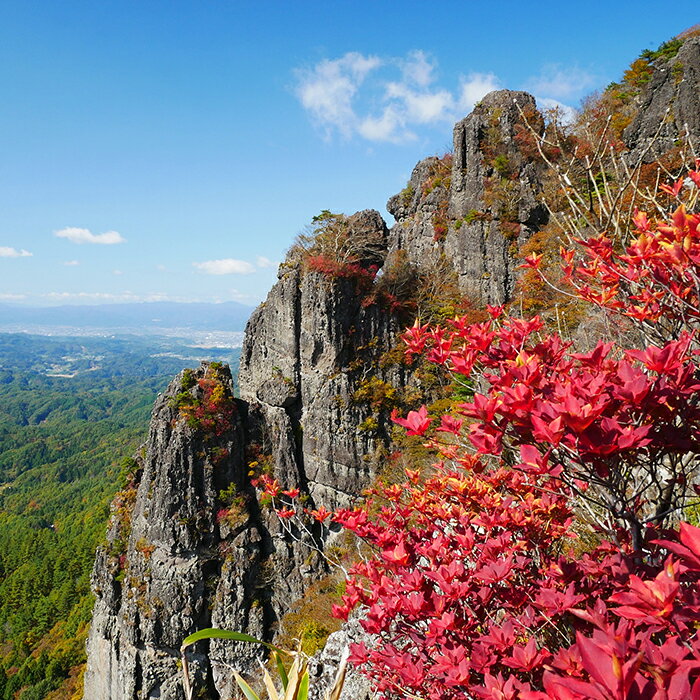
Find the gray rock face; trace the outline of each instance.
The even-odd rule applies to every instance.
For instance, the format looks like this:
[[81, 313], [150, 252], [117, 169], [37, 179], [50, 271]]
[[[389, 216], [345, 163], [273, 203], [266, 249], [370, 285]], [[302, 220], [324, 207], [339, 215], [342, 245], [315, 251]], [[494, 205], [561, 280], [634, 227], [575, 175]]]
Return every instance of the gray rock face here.
[[700, 133], [700, 94], [698, 90], [700, 83], [700, 37], [693, 37], [684, 42], [675, 57], [655, 62], [652, 76], [641, 97], [637, 114], [624, 133], [624, 141], [631, 146], [631, 163], [642, 157], [648, 163], [672, 149], [679, 138], [687, 133], [696, 139]]
[[[243, 456], [244, 439], [238, 407], [231, 397], [231, 377], [227, 369], [219, 371], [220, 385], [227, 395], [226, 413], [212, 430], [198, 425], [173, 403], [187, 395], [184, 404], [202, 402], [204, 390], [196, 384], [185, 391], [181, 373], [155, 404], [148, 441], [133, 480], [115, 500], [107, 544], [98, 551], [92, 580], [96, 601], [88, 647], [88, 666], [85, 678], [85, 699], [162, 698], [172, 700], [184, 698], [178, 667], [179, 648], [186, 635], [212, 625], [217, 618], [224, 618], [228, 624], [262, 634], [264, 611], [254, 598], [255, 587], [247, 582], [256, 575], [261, 556], [261, 538], [253, 517], [243, 508], [238, 527], [220, 528], [216, 516], [221, 504], [217, 494], [234, 485], [244, 494], [245, 463]], [[197, 684], [214, 698], [217, 672], [215, 648], [211, 654], [213, 665], [203, 653], [192, 654], [193, 673]], [[205, 364], [189, 377], [203, 381], [212, 375], [213, 369]], [[236, 568], [236, 585], [230, 585], [229, 569]]]
[[534, 98], [526, 93], [503, 90], [489, 93], [469, 116], [454, 126], [454, 147], [449, 177], [435, 178], [435, 172], [439, 167], [438, 158], [430, 158], [420, 162], [414, 170], [406, 190], [390, 199], [386, 208], [398, 220], [391, 232], [391, 248], [406, 250], [411, 259], [421, 263], [445, 256], [456, 272], [461, 290], [475, 300], [487, 303], [502, 303], [511, 297], [514, 286], [514, 253], [519, 245], [547, 221], [546, 210], [539, 201], [540, 175], [532, 157], [524, 155], [517, 142], [525, 130], [522, 113], [526, 115], [536, 129], [541, 127], [541, 119], [536, 111]]
[[[351, 619], [339, 631], [330, 635], [323, 650], [314, 656], [309, 663], [310, 687], [309, 700], [324, 700], [326, 692], [333, 687], [336, 681], [338, 669], [342, 661], [346, 657], [351, 643], [368, 642], [368, 636], [360, 626], [357, 619]], [[349, 664], [339, 700], [375, 700], [377, 696], [372, 687], [372, 682], [361, 674]]]
[[[348, 504], [375, 475], [376, 462], [371, 456], [377, 446], [374, 436], [357, 429], [372, 413], [368, 406], [356, 400], [356, 393], [368, 369], [384, 350], [392, 345], [401, 326], [398, 320], [376, 305], [366, 305], [354, 279], [332, 279], [320, 272], [283, 266], [280, 279], [250, 320], [242, 353], [239, 378], [242, 398], [249, 403], [254, 426], [272, 456], [274, 475], [282, 484], [303, 484], [317, 504], [331, 507]], [[365, 211], [348, 218], [350, 234], [384, 241], [384, 249], [375, 248], [372, 264], [382, 263], [386, 254], [386, 227], [378, 212]], [[387, 378], [401, 383], [402, 378], [395, 374]]]

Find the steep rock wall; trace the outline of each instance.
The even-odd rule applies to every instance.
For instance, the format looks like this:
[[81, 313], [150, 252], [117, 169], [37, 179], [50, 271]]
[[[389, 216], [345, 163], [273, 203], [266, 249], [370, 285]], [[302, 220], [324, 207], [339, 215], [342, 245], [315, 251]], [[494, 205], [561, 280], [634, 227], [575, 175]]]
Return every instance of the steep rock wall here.
[[[394, 343], [402, 326], [398, 318], [376, 304], [367, 304], [354, 279], [330, 276], [295, 265], [282, 265], [278, 282], [250, 319], [241, 358], [240, 375], [241, 397], [249, 403], [252, 429], [257, 431], [270, 450], [275, 477], [285, 484], [300, 484], [306, 488], [316, 504], [331, 507], [348, 504], [376, 474], [377, 461], [371, 457], [377, 446], [376, 431], [360, 432], [357, 427], [372, 414], [370, 407], [356, 399], [356, 390], [369, 371], [399, 386], [404, 379], [396, 369], [385, 372], [376, 368], [379, 356]], [[386, 255], [387, 233], [385, 223], [376, 211], [363, 211], [348, 218], [350, 236], [371, 236], [384, 242], [384, 249], [377, 251], [374, 263], [382, 264]]]
[[676, 56], [655, 62], [649, 81], [639, 98], [635, 116], [624, 132], [623, 139], [630, 147], [630, 161], [634, 162], [641, 157], [646, 162], [650, 162], [673, 149], [678, 143], [679, 138], [689, 135], [697, 151], [700, 132], [700, 93], [698, 89], [700, 82], [700, 35], [683, 42]]
[[[454, 125], [452, 162], [442, 164], [438, 158], [425, 159], [416, 166], [406, 189], [389, 200], [387, 208], [397, 221], [391, 232], [391, 250], [405, 250], [411, 259], [421, 264], [444, 256], [456, 272], [462, 292], [476, 301], [495, 304], [507, 301], [512, 295], [515, 282], [515, 253], [522, 242], [547, 221], [547, 212], [539, 200], [541, 187], [540, 172], [533, 152], [525, 153], [518, 143], [528, 134], [523, 114], [535, 129], [542, 129], [541, 118], [535, 108], [534, 98], [527, 93], [503, 90], [489, 93], [467, 117]], [[439, 173], [447, 164], [450, 170], [440, 177]]]
[[[135, 463], [131, 481], [115, 500], [106, 544], [99, 549], [92, 579], [96, 600], [88, 648], [88, 666], [85, 678], [85, 698], [122, 699], [159, 697], [177, 699], [183, 697], [178, 669], [179, 647], [185, 636], [212, 623], [211, 603], [215, 598], [223, 563], [220, 547], [226, 533], [229, 559], [246, 561], [246, 567], [236, 567], [243, 581], [255, 568], [249, 560], [260, 561], [260, 537], [255, 524], [246, 517], [238, 532], [222, 533], [217, 520], [218, 494], [232, 485], [244, 490], [243, 432], [239, 408], [232, 398], [232, 383], [228, 368], [214, 369], [206, 364], [194, 373], [179, 375], [155, 404], [148, 441]], [[253, 632], [263, 630], [263, 609], [254, 607], [251, 588], [237, 596], [235, 587], [226, 593], [230, 622]], [[222, 413], [217, 416], [218, 425], [208, 426], [206, 412], [203, 420], [175, 405], [198, 407], [208, 399], [197, 381], [207, 381], [214, 372], [222, 390]], [[214, 681], [208, 659], [202, 654], [193, 655], [193, 672], [198, 684], [214, 697]]]

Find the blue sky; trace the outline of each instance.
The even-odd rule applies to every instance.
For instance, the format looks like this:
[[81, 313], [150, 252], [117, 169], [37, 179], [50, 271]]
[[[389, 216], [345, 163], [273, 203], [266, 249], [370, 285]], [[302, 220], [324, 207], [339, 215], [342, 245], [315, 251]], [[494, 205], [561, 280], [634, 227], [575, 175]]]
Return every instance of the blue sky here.
[[577, 107], [582, 97], [616, 79], [641, 50], [654, 47], [700, 20], [695, 2], [675, 2], [672, 13], [661, 2], [500, 2], [384, 0], [323, 1], [145, 0], [55, 1], [3, 0], [0, 11], [0, 302], [47, 304], [158, 300], [259, 302], [275, 280], [276, 266], [295, 236], [322, 209], [348, 213], [369, 207], [383, 211], [387, 198], [402, 188], [417, 160], [450, 148], [452, 127], [486, 91], [496, 88], [528, 89], [544, 103]]

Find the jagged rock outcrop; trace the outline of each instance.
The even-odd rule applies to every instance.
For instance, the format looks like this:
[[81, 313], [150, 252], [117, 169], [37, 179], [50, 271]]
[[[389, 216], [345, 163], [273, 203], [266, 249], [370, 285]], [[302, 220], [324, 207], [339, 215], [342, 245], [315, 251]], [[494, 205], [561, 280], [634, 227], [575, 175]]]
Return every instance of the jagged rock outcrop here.
[[[242, 399], [247, 401], [265, 453], [270, 453], [275, 475], [282, 483], [304, 485], [316, 503], [331, 507], [349, 504], [377, 473], [378, 461], [373, 455], [377, 448], [376, 430], [357, 430], [372, 412], [356, 393], [373, 362], [394, 343], [401, 326], [399, 319], [376, 304], [366, 304], [353, 276], [332, 278], [322, 272], [292, 264], [281, 266], [279, 281], [250, 319], [243, 348], [239, 374]], [[374, 240], [374, 253], [364, 266], [383, 264], [387, 249], [387, 228], [377, 211], [364, 211], [347, 218], [348, 236]], [[395, 370], [390, 376], [376, 368], [371, 374], [400, 384], [402, 380]]]
[[425, 159], [416, 166], [406, 189], [389, 200], [387, 208], [397, 220], [391, 235], [391, 248], [406, 250], [410, 258], [421, 263], [444, 256], [456, 272], [461, 290], [472, 299], [485, 303], [502, 303], [512, 296], [515, 280], [515, 253], [522, 242], [547, 221], [547, 212], [540, 200], [541, 180], [534, 153], [525, 151], [520, 145], [527, 137], [526, 119], [534, 129], [542, 129], [541, 118], [536, 110], [534, 98], [527, 93], [503, 90], [489, 93], [467, 117], [454, 126], [454, 149], [451, 157]]
[[[216, 515], [221, 507], [219, 493], [232, 487], [245, 493], [244, 439], [239, 407], [233, 399], [229, 369], [204, 364], [197, 372], [181, 373], [155, 403], [148, 441], [135, 461], [129, 483], [115, 501], [106, 544], [99, 549], [92, 579], [96, 600], [88, 648], [88, 664], [85, 680], [85, 698], [118, 700], [136, 698], [184, 698], [178, 666], [179, 648], [185, 635], [211, 625], [216, 613], [216, 601], [225, 598], [226, 620], [235, 627], [261, 633], [265, 628], [264, 607], [256, 604], [254, 579], [261, 556], [261, 534], [246, 512], [237, 527], [220, 528]], [[215, 698], [216, 668], [202, 652], [192, 654], [192, 670], [198, 686]], [[226, 571], [236, 569], [236, 585], [231, 585]], [[221, 582], [227, 582], [225, 595], [221, 594]]]
[[[309, 674], [311, 681], [310, 687], [309, 700], [324, 700], [327, 692], [334, 687], [337, 678], [338, 670], [344, 658], [346, 658], [351, 644], [369, 641], [367, 633], [362, 629], [357, 618], [351, 618], [340, 630], [330, 635], [323, 650], [314, 656], [309, 662]], [[348, 664], [346, 668], [346, 675], [339, 700], [375, 700], [371, 681], [360, 674], [353, 666]]]
[[649, 81], [639, 99], [634, 118], [624, 132], [623, 139], [630, 147], [630, 162], [636, 162], [640, 157], [646, 162], [650, 162], [673, 149], [686, 134], [695, 139], [700, 135], [700, 93], [698, 89], [700, 82], [700, 35], [684, 40], [675, 56], [655, 61]]

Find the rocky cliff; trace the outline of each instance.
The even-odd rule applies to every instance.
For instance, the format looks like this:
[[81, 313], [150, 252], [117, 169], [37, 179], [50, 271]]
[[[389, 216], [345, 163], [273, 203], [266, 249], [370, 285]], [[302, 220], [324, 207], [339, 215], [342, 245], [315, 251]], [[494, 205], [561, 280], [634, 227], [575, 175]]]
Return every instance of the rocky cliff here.
[[[274, 476], [284, 484], [302, 485], [317, 503], [330, 507], [348, 504], [375, 475], [378, 465], [374, 435], [379, 430], [357, 430], [371, 413], [368, 406], [357, 394], [363, 379], [385, 349], [393, 344], [401, 327], [399, 319], [377, 304], [367, 304], [366, 292], [357, 287], [364, 281], [353, 274], [332, 276], [323, 271], [307, 269], [299, 262], [291, 260], [280, 267], [279, 281], [249, 321], [242, 353], [239, 378], [242, 398], [249, 404], [251, 428], [259, 437], [263, 453], [269, 456]], [[347, 227], [347, 239], [372, 242], [372, 253], [363, 263], [363, 270], [383, 266], [388, 248], [388, 230], [377, 211], [363, 211], [336, 223]], [[400, 385], [403, 379], [395, 372], [381, 379]]]
[[[368, 301], [366, 283], [385, 259], [388, 229], [377, 212], [368, 211], [338, 220], [350, 241], [360, 241], [368, 255], [350, 275], [336, 279], [304, 266], [293, 255], [280, 270], [280, 279], [250, 321], [241, 361], [242, 400], [233, 400], [228, 370], [208, 365], [177, 377], [154, 407], [148, 443], [136, 460], [131, 481], [116, 500], [106, 546], [99, 551], [92, 580], [97, 599], [88, 647], [89, 661], [85, 681], [85, 698], [183, 698], [178, 669], [179, 645], [187, 633], [210, 626], [243, 631], [270, 640], [285, 613], [311, 583], [326, 572], [323, 562], [310, 557], [306, 545], [282, 531], [275, 515], [259, 506], [247, 472], [269, 473], [286, 485], [298, 485], [308, 493], [309, 503], [331, 507], [349, 503], [375, 477], [380, 464], [381, 446], [388, 443], [387, 414], [360, 429], [383, 399], [362, 394], [368, 373], [402, 327], [397, 315]], [[243, 670], [254, 667], [255, 647], [214, 642], [193, 656], [194, 685], [211, 698], [232, 697], [230, 666]], [[373, 377], [375, 390], [393, 391], [405, 383], [400, 363]]]
[[[386, 207], [397, 221], [390, 231], [377, 211], [363, 211], [348, 217], [323, 212], [311, 233], [297, 242], [280, 268], [278, 281], [249, 321], [240, 366], [241, 399], [233, 400], [228, 370], [210, 365], [179, 375], [155, 406], [147, 445], [136, 458], [128, 483], [115, 502], [106, 545], [98, 552], [93, 578], [96, 599], [84, 692], [87, 700], [183, 699], [177, 661], [181, 639], [197, 629], [216, 625], [271, 639], [295, 601], [328, 570], [299, 539], [325, 544], [318, 530], [290, 538], [270, 511], [260, 504], [249, 474], [268, 473], [287, 486], [299, 485], [311, 506], [346, 506], [380, 473], [393, 446], [390, 413], [441, 395], [440, 381], [421, 375], [402, 361], [398, 332], [417, 315], [423, 320], [453, 313], [454, 296], [469, 295], [475, 303], [502, 303], [514, 293], [517, 248], [547, 223], [547, 211], [540, 201], [544, 175], [530, 136], [545, 127], [530, 95], [500, 90], [489, 95], [454, 129], [454, 153], [420, 161], [405, 189], [390, 199]], [[685, 126], [700, 136], [697, 106], [700, 38], [686, 41], [675, 56], [650, 65], [649, 86], [629, 97], [625, 137], [633, 154], [648, 147], [670, 100], [674, 118], [662, 123], [663, 149], [674, 143]], [[251, 669], [257, 650], [249, 646], [215, 642], [197, 647], [191, 658], [196, 686], [207, 699], [232, 696], [230, 668]], [[347, 633], [341, 633], [313, 667], [319, 678], [328, 678]], [[353, 680], [344, 697], [358, 699], [370, 690]]]
[[477, 105], [472, 113], [454, 126], [453, 153], [442, 159], [428, 158], [417, 165], [405, 190], [389, 200], [386, 208], [398, 221], [392, 230], [391, 248], [406, 250], [411, 258], [421, 264], [444, 255], [456, 273], [461, 291], [471, 298], [483, 303], [503, 303], [512, 296], [515, 280], [515, 254], [519, 245], [547, 221], [547, 212], [540, 201], [541, 179], [535, 151], [523, 149], [520, 144], [527, 133], [526, 119], [535, 128], [542, 129], [541, 118], [535, 107], [535, 99], [526, 93], [503, 90], [490, 93]]
[[677, 46], [669, 46], [669, 50], [650, 57], [643, 89], [635, 101], [633, 117], [624, 132], [624, 141], [629, 144], [632, 157], [641, 157], [648, 163], [680, 146], [680, 140], [688, 135], [698, 148], [697, 140], [700, 133], [700, 95], [698, 89], [700, 82], [700, 36], [693, 36]]
[[[245, 493], [244, 437], [238, 403], [233, 400], [231, 377], [227, 369], [203, 365], [198, 371], [180, 374], [155, 404], [147, 443], [134, 461], [128, 483], [115, 501], [106, 545], [98, 551], [93, 580], [96, 602], [88, 648], [89, 663], [85, 679], [85, 698], [102, 698], [181, 697], [177, 665], [181, 640], [194, 629], [212, 626], [212, 603], [231, 560], [243, 562], [237, 575], [241, 579], [226, 592], [227, 616], [234, 625], [260, 632], [264, 629], [263, 610], [254, 606], [256, 564], [260, 558], [260, 536], [255, 524], [246, 518], [225, 533], [217, 521], [221, 492], [233, 489]], [[200, 687], [213, 691], [215, 667], [205, 656], [193, 656], [194, 673]], [[222, 542], [226, 541], [226, 554], [222, 557]]]

